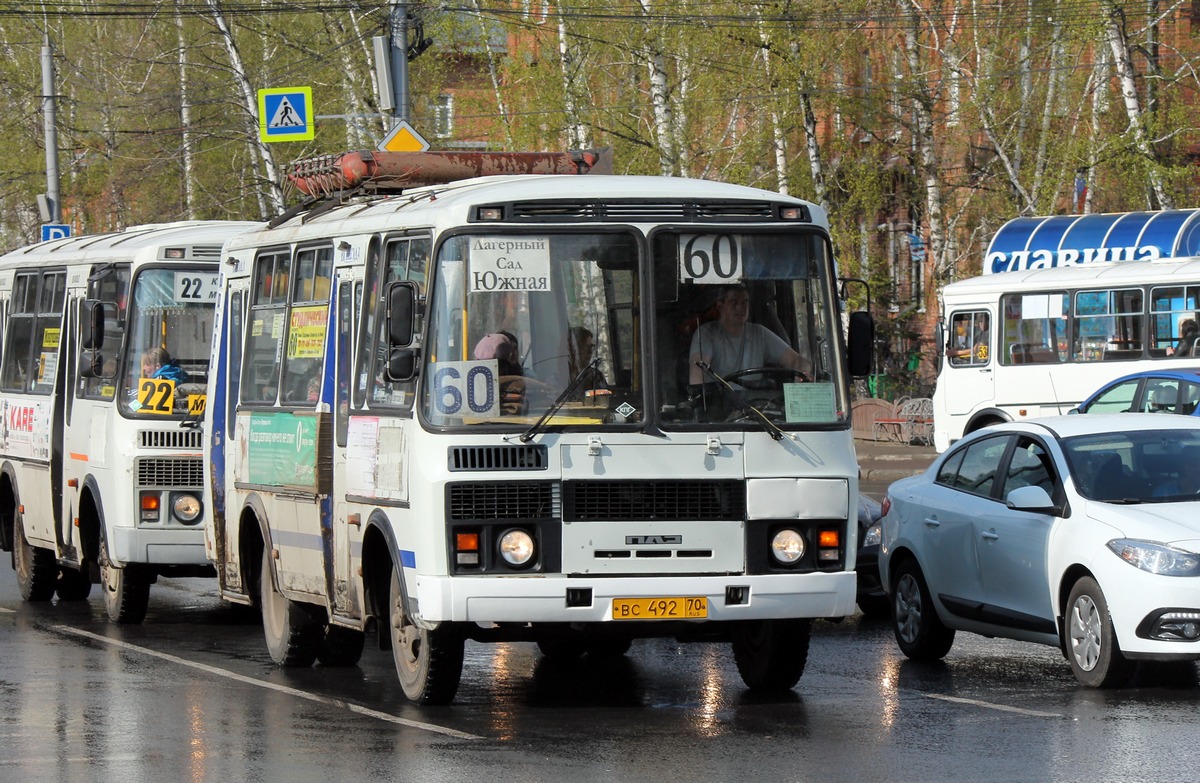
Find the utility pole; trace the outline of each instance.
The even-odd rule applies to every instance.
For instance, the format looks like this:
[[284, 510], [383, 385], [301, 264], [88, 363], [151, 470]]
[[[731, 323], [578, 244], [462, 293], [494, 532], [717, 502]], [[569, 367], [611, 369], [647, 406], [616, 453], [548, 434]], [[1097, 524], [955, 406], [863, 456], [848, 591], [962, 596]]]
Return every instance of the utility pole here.
[[390, 62], [394, 95], [393, 108], [394, 125], [410, 119], [408, 53], [409, 48], [408, 41], [409, 34], [408, 21], [408, 0], [392, 0], [390, 20], [391, 33]]
[[44, 131], [47, 177], [47, 190], [42, 217], [44, 222], [55, 224], [60, 222], [61, 215], [58, 161], [58, 148], [56, 124], [56, 97], [53, 52], [47, 33], [41, 52], [43, 95]]

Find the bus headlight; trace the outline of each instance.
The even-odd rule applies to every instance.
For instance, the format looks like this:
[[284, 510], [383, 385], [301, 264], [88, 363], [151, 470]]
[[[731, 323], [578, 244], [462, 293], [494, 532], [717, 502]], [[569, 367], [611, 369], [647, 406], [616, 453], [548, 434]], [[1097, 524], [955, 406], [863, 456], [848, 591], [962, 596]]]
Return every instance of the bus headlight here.
[[199, 498], [192, 494], [180, 493], [173, 496], [171, 506], [174, 517], [184, 524], [192, 524], [198, 520], [202, 511], [202, 506]]
[[785, 565], [794, 564], [802, 558], [806, 549], [806, 543], [804, 538], [797, 530], [786, 528], [776, 532], [771, 541], [771, 552], [776, 561]]
[[535, 552], [534, 541], [527, 531], [519, 529], [510, 529], [502, 534], [499, 540], [499, 552], [503, 559], [510, 565], [514, 567], [522, 567], [528, 565], [533, 559]]

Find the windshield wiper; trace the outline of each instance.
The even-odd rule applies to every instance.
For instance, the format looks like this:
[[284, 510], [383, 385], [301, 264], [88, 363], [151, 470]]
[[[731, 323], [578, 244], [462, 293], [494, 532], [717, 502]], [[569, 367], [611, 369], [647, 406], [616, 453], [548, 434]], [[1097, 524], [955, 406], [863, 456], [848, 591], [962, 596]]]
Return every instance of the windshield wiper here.
[[523, 443], [528, 443], [540, 430], [545, 423], [554, 413], [558, 411], [569, 398], [581, 385], [588, 373], [599, 365], [599, 358], [595, 358], [582, 368], [537, 421], [526, 431], [519, 436], [519, 440]]
[[717, 381], [719, 385], [729, 396], [734, 403], [740, 410], [752, 413], [764, 426], [773, 440], [780, 441], [784, 436], [784, 432], [772, 421], [756, 407], [752, 404], [722, 376], [714, 371], [709, 364], [698, 360], [695, 364], [706, 374]]

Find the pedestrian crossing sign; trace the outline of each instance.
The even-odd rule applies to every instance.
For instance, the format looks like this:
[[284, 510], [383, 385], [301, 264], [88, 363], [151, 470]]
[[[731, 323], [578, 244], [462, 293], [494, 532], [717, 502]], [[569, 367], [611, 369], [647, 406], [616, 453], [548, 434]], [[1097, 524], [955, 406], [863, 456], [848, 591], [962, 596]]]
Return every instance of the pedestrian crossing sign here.
[[297, 141], [305, 141], [314, 139], [314, 127], [312, 115], [312, 94], [311, 87], [266, 88], [258, 91], [258, 103], [260, 139], [264, 142]]

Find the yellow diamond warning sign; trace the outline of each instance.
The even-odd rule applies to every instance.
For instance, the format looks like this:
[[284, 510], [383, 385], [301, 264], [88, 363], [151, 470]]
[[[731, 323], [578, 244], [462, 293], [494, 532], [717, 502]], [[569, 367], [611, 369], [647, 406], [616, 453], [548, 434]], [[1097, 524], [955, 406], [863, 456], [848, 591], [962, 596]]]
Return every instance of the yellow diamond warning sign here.
[[392, 129], [378, 146], [379, 150], [395, 152], [422, 152], [428, 150], [430, 146], [429, 142], [425, 139], [405, 121], [401, 120]]

